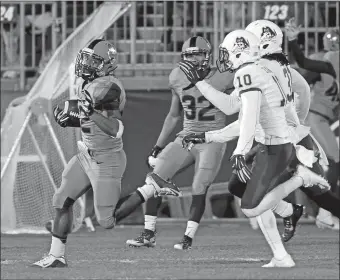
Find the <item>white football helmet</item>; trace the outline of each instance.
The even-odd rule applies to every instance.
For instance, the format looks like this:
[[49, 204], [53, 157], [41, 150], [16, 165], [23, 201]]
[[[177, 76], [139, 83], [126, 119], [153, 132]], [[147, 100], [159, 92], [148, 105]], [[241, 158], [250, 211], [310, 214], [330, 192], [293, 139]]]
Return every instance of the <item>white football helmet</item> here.
[[283, 34], [280, 28], [274, 23], [270, 21], [266, 20], [256, 20], [248, 25], [245, 30], [253, 33], [259, 38], [260, 42], [260, 55], [263, 56], [269, 54], [278, 53], [282, 53]]
[[241, 66], [246, 63], [253, 62], [259, 59], [259, 39], [252, 33], [248, 31], [244, 30], [236, 30], [229, 33], [224, 39], [222, 43], [219, 47], [219, 57], [216, 63], [218, 68], [220, 72], [231, 71], [235, 71]]

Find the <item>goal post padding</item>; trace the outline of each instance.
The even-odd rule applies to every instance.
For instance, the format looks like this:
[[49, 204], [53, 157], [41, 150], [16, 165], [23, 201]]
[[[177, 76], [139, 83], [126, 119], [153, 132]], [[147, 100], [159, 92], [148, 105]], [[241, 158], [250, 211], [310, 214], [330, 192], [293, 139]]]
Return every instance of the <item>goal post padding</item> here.
[[[77, 152], [76, 141], [79, 134], [75, 128], [61, 128], [53, 121], [52, 108], [63, 101], [70, 98], [69, 83], [69, 66], [73, 63], [78, 51], [85, 46], [92, 40], [98, 38], [130, 8], [130, 4], [119, 2], [104, 2], [66, 39], [56, 51], [35, 84], [20, 104], [7, 108], [1, 129], [1, 232], [30, 232], [39, 233], [45, 222], [53, 218], [52, 198], [55, 186], [59, 187], [64, 166], [63, 156], [67, 161]], [[49, 122], [41, 115], [30, 114], [30, 105], [38, 98], [43, 98], [48, 100], [47, 114]], [[74, 219], [80, 219], [82, 210], [79, 202], [74, 208]], [[13, 149], [15, 142], [19, 143], [17, 148]], [[54, 138], [51, 132], [51, 127], [56, 137]], [[62, 151], [57, 150], [59, 144]]]

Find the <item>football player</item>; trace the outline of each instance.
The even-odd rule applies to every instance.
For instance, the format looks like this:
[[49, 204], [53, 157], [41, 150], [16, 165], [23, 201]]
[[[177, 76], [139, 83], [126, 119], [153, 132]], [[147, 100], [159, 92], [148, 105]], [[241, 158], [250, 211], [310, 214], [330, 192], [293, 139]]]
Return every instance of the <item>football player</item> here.
[[[289, 64], [285, 56], [282, 52], [282, 41], [283, 35], [281, 29], [272, 22], [264, 20], [258, 20], [248, 25], [246, 30], [251, 31], [260, 39], [261, 63], [266, 63], [266, 60], [272, 60], [277, 61], [282, 65], [287, 66], [292, 75], [291, 85], [294, 93], [294, 103], [298, 117], [294, 117], [294, 114], [288, 114], [288, 125], [295, 127], [300, 128], [299, 123], [304, 123], [309, 109], [310, 97], [310, 90], [308, 85], [301, 75], [295, 70], [289, 67]], [[338, 206], [340, 202], [339, 198], [330, 191], [316, 185], [311, 188], [302, 187], [301, 190], [314, 201], [318, 205], [328, 210], [333, 214], [339, 218], [340, 210]], [[285, 204], [284, 202], [280, 202], [273, 211], [284, 218], [285, 230], [283, 234], [283, 240], [286, 242], [292, 238], [294, 234], [297, 221], [302, 216], [302, 207], [298, 205]], [[239, 129], [237, 123], [229, 125], [224, 131], [207, 132], [203, 135], [187, 136], [185, 140], [190, 142], [190, 138], [195, 138], [198, 142], [207, 141], [228, 141], [234, 139], [238, 134]], [[230, 98], [221, 92], [209, 88], [205, 88], [204, 82], [199, 82], [197, 86], [205, 96], [227, 114], [230, 109]], [[234, 175], [229, 182], [230, 191], [240, 198], [245, 188], [245, 184], [239, 181]], [[316, 142], [318, 149], [317, 153], [323, 155], [320, 160], [314, 164], [312, 170], [318, 175], [323, 176], [323, 171], [321, 165], [327, 164], [327, 159], [320, 145]], [[306, 134], [299, 137], [303, 139], [297, 144], [309, 150], [313, 150], [314, 142], [310, 134], [303, 138]], [[267, 37], [268, 32], [263, 32], [263, 30], [268, 30], [269, 27], [272, 31], [272, 36]], [[252, 158], [248, 155], [249, 160]], [[291, 101], [290, 105], [294, 105]], [[279, 210], [284, 208], [284, 211]]]
[[[242, 109], [240, 114], [241, 122], [240, 136], [237, 147], [232, 158], [239, 179], [248, 185], [241, 202], [242, 211], [248, 216], [260, 216], [258, 220], [265, 216], [265, 221], [271, 224], [271, 235], [275, 235], [275, 245], [268, 240], [271, 246], [281, 246], [280, 250], [274, 251], [274, 260], [279, 260], [281, 266], [295, 266], [294, 262], [284, 248], [277, 230], [274, 216], [270, 208], [277, 207], [277, 195], [269, 195], [278, 191], [279, 197], [284, 198], [290, 191], [286, 183], [275, 188], [275, 184], [279, 184], [279, 174], [284, 173], [290, 161], [291, 147], [288, 124], [285, 119], [285, 112], [284, 108], [291, 97], [291, 91], [289, 83], [289, 77], [276, 65], [265, 67], [258, 63], [259, 41], [255, 35], [246, 31], [237, 31], [229, 34], [220, 47], [220, 57], [218, 64], [221, 71], [232, 69], [237, 71], [234, 83], [235, 87], [241, 95]], [[250, 149], [255, 135], [259, 144], [255, 152], [256, 156], [252, 174], [246, 165], [244, 156]], [[300, 166], [297, 173], [294, 177], [295, 183], [294, 189], [316, 177]], [[242, 126], [242, 122], [246, 124], [250, 121], [252, 125], [249, 130]], [[268, 228], [260, 227], [268, 239]], [[265, 267], [271, 267], [276, 265], [272, 261]], [[255, 108], [249, 108], [251, 102]], [[247, 193], [249, 186], [253, 189]], [[255, 115], [248, 114], [253, 110]], [[281, 70], [276, 72], [275, 67]]]
[[[192, 200], [188, 222], [182, 241], [174, 245], [175, 249], [185, 250], [191, 248], [193, 239], [205, 209], [206, 194], [209, 187], [214, 180], [219, 170], [226, 148], [226, 143], [213, 143], [196, 145], [192, 150], [182, 150], [182, 139], [185, 135], [220, 129], [225, 126], [226, 120], [225, 114], [211, 104], [185, 76], [177, 66], [169, 75], [169, 83], [172, 93], [172, 99], [169, 112], [165, 119], [163, 126], [155, 146], [152, 150], [149, 159], [150, 164], [154, 163], [153, 176], [157, 176], [153, 184], [168, 184], [167, 180], [171, 180], [179, 171], [194, 164], [195, 170], [192, 186]], [[202, 71], [204, 80], [219, 90], [225, 92], [233, 89], [233, 74], [223, 75], [214, 67], [210, 67], [211, 53], [210, 43], [204, 38], [199, 36], [194, 36], [185, 41], [182, 47], [182, 59], [193, 63]], [[152, 247], [156, 245], [155, 230], [157, 215], [161, 202], [161, 198], [152, 198], [146, 203], [145, 226], [140, 236], [135, 239], [127, 240], [127, 245], [139, 247], [144, 246]], [[183, 128], [174, 141], [165, 146], [167, 140], [181, 118], [182, 111], [184, 111]]]
[[[326, 32], [323, 38], [324, 48], [325, 52], [319, 54], [319, 60], [310, 59], [306, 58], [300, 49], [297, 42], [297, 37], [300, 31], [300, 27], [297, 27], [293, 17], [286, 25], [286, 32], [289, 42], [289, 46], [299, 67], [307, 70], [313, 72], [314, 78], [309, 80], [314, 80], [314, 84], [312, 87], [312, 99], [310, 109], [307, 120], [313, 134], [324, 149], [328, 158], [329, 164], [329, 169], [327, 173], [327, 178], [331, 184], [333, 192], [340, 193], [336, 190], [339, 177], [339, 154], [338, 145], [334, 134], [330, 127], [330, 122], [337, 118], [336, 113], [336, 108], [339, 104], [339, 50], [340, 38], [339, 29], [331, 29]], [[319, 227], [324, 227], [335, 228], [334, 222], [330, 214], [320, 209], [316, 222]]]
[[[107, 230], [114, 227], [115, 223], [128, 215], [147, 199], [154, 196], [160, 189], [150, 184], [146, 184], [130, 195], [120, 200], [121, 182], [126, 166], [126, 156], [124, 151], [122, 138], [124, 127], [122, 120], [122, 116], [126, 100], [125, 91], [120, 81], [114, 76], [114, 72], [117, 67], [117, 51], [110, 42], [100, 39], [96, 39], [78, 53], [75, 65], [75, 72], [78, 77], [82, 77], [84, 81], [77, 91], [78, 100], [67, 100], [63, 110], [57, 106], [54, 110], [54, 116], [57, 123], [63, 127], [71, 126], [81, 128], [81, 135], [82, 141], [78, 141], [78, 153], [69, 161], [62, 174], [62, 181], [60, 187], [53, 196], [53, 204], [56, 213], [53, 223], [51, 248], [48, 255], [32, 265], [42, 267], [63, 267], [67, 266], [65, 255], [66, 242], [72, 226], [72, 207], [75, 201], [92, 186], [94, 197], [94, 208], [98, 223]], [[72, 107], [75, 102], [76, 108]], [[68, 112], [71, 107], [71, 113]]]

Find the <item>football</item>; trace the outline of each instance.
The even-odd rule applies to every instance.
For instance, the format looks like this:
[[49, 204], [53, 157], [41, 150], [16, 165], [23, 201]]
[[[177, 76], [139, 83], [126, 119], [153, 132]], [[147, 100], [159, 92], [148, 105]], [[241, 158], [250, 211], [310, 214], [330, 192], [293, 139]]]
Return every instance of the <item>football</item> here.
[[70, 117], [67, 123], [67, 126], [74, 127], [79, 127], [80, 117], [80, 115], [78, 105], [78, 100], [74, 99], [70, 100], [67, 100], [62, 104], [59, 105], [59, 108]]

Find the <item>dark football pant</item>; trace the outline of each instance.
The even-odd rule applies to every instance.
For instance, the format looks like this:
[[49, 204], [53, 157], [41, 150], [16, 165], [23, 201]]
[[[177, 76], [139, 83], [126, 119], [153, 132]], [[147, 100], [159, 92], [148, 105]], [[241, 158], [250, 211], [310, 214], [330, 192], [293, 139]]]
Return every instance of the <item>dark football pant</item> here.
[[290, 142], [286, 144], [267, 146], [268, 145], [259, 144], [259, 148], [256, 152], [253, 166], [251, 179], [247, 182], [247, 186], [241, 200], [241, 209], [253, 209], [258, 206], [266, 194], [272, 190], [282, 182], [279, 181], [281, 173], [283, 174], [292, 160], [293, 152], [293, 146]]
[[[315, 186], [306, 188], [302, 185], [300, 189], [312, 200], [319, 206], [329, 211], [334, 215], [340, 218], [340, 199], [334, 194], [326, 189], [321, 188], [316, 185]], [[230, 193], [237, 197], [242, 198], [245, 191], [247, 185], [239, 180], [238, 176], [233, 173], [228, 183], [228, 188]], [[298, 144], [310, 150], [313, 149], [314, 143], [311, 137], [309, 135], [301, 140]], [[313, 166], [312, 170], [317, 174], [323, 176], [323, 170], [318, 161]], [[287, 172], [280, 177], [279, 183], [287, 181], [293, 174]], [[254, 153], [255, 149], [259, 149], [256, 145], [246, 156], [248, 156], [248, 162], [250, 162], [255, 154]], [[297, 158], [295, 156], [290, 165], [292, 167], [297, 162]], [[291, 203], [288, 197], [283, 200]]]

